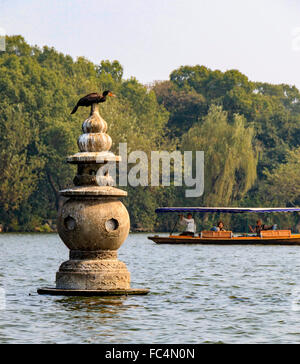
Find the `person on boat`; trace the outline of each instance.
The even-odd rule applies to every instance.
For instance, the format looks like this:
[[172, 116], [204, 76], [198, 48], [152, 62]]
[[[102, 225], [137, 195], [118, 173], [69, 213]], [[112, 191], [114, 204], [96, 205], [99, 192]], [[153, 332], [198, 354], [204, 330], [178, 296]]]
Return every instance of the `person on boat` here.
[[223, 221], [219, 221], [216, 227], [215, 225], [211, 230], [212, 231], [217, 231], [215, 232], [222, 231], [226, 231], [226, 229], [225, 229]]
[[186, 226], [184, 232], [179, 235], [181, 236], [194, 236], [196, 229], [196, 227], [195, 222], [191, 213], [188, 213], [186, 218], [182, 215], [180, 215], [180, 224]]
[[275, 226], [276, 225], [270, 225], [270, 226], [263, 224], [262, 225], [262, 220], [258, 219], [260, 220], [257, 220], [255, 228], [253, 228], [250, 224], [249, 227], [250, 231], [257, 234], [257, 236], [260, 236], [261, 231], [264, 230], [273, 230]]
[[225, 229], [223, 221], [219, 221], [217, 227], [218, 230], [216, 231], [226, 231], [226, 229]]

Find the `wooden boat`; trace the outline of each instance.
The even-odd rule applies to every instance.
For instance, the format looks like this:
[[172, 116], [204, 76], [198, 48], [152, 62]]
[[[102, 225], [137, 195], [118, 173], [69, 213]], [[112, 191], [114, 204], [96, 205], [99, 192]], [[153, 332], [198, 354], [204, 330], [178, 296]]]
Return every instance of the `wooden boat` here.
[[[262, 230], [259, 236], [252, 234], [235, 234], [231, 231], [203, 231], [193, 237], [191, 236], [174, 235], [173, 232], [176, 226], [176, 224], [169, 236], [164, 236], [154, 235], [147, 238], [158, 244], [207, 244], [230, 245], [244, 245], [248, 244], [267, 245], [300, 245], [300, 234], [292, 234], [291, 230]], [[191, 208], [185, 207], [167, 207], [165, 208], [160, 208], [155, 211], [159, 213], [169, 212], [192, 213], [200, 212], [204, 213], [208, 212], [235, 213], [244, 213], [251, 212], [260, 213], [283, 212], [300, 212], [300, 208], [231, 208], [223, 207], [219, 208], [201, 207], [195, 207]]]

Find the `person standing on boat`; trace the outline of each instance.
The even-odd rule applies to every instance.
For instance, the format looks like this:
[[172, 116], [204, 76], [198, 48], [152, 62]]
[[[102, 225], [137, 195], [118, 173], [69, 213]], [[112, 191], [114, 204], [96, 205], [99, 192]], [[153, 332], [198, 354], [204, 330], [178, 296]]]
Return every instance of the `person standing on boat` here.
[[268, 226], [264, 224], [262, 224], [262, 220], [258, 219], [260, 220], [257, 220], [255, 228], [253, 228], [250, 224], [249, 227], [250, 231], [257, 234], [257, 236], [260, 236], [261, 231], [264, 230], [273, 230], [275, 227], [275, 225], [272, 225]]
[[196, 227], [195, 222], [191, 213], [188, 213], [186, 218], [182, 215], [180, 215], [180, 223], [181, 225], [185, 225], [186, 227], [184, 232], [179, 235], [182, 236], [194, 236], [194, 235], [196, 231]]

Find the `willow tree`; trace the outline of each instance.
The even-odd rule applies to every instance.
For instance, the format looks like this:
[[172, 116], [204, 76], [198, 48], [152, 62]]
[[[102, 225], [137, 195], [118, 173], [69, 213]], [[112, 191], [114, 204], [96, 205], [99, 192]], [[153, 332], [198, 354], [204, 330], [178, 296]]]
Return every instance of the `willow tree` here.
[[205, 167], [205, 183], [204, 194], [201, 202], [206, 205], [216, 206], [217, 205], [233, 205], [244, 197], [247, 192], [253, 185], [256, 179], [257, 155], [257, 151], [254, 142], [254, 128], [246, 125], [245, 119], [239, 115], [234, 115], [233, 122], [229, 122], [227, 114], [220, 106], [213, 105], [204, 119], [193, 127], [183, 136], [182, 143], [183, 150], [193, 150], [204, 151]]

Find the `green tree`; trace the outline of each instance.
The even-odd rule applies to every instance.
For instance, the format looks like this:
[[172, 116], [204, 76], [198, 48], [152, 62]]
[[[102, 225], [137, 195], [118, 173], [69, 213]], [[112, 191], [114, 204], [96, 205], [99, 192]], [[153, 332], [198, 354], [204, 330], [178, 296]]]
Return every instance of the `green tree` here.
[[23, 202], [25, 202], [35, 190], [38, 184], [38, 180], [44, 166], [44, 160], [35, 156], [31, 156], [28, 150], [33, 142], [29, 128], [23, 122], [26, 117], [21, 111], [21, 107], [16, 110], [8, 109], [4, 103], [0, 106], [1, 119], [0, 128], [0, 162], [0, 218], [4, 223], [9, 224], [13, 218], [15, 213]]
[[123, 68], [120, 63], [116, 60], [115, 59], [112, 63], [108, 60], [102, 60], [100, 64], [97, 69], [98, 74], [102, 75], [106, 75], [106, 76], [110, 75], [114, 81], [119, 82], [123, 81], [122, 80], [123, 74]]
[[300, 202], [300, 148], [294, 149], [296, 150], [289, 151], [285, 162], [279, 165], [271, 171], [265, 169], [266, 180], [261, 186], [261, 194], [265, 195], [269, 201], [271, 201], [276, 204], [298, 206]]
[[153, 89], [156, 95], [158, 102], [165, 107], [170, 114], [167, 126], [170, 132], [171, 138], [180, 137], [192, 127], [195, 122], [199, 121], [199, 119], [207, 113], [207, 104], [204, 96], [193, 90], [189, 90], [187, 91], [178, 89], [169, 81], [162, 82], [158, 82], [154, 85]]

